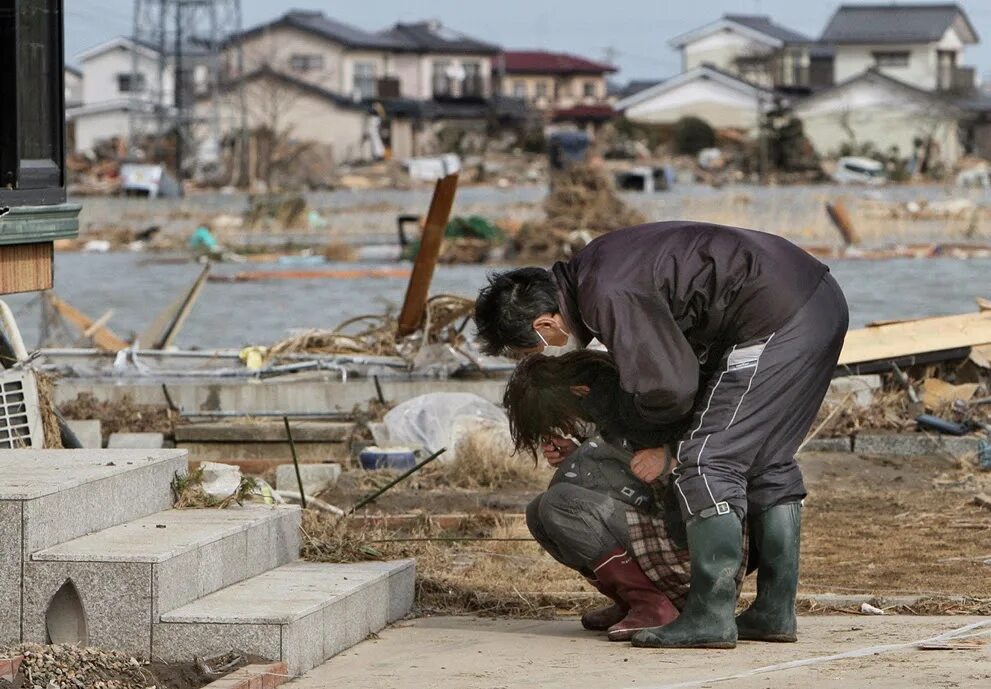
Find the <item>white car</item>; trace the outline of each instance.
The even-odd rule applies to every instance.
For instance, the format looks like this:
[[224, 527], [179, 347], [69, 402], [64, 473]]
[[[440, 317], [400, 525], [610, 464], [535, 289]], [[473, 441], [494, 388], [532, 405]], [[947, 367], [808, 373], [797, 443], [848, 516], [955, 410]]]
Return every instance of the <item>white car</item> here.
[[856, 184], [879, 185], [884, 184], [887, 180], [887, 176], [882, 164], [876, 160], [860, 157], [842, 157], [837, 162], [836, 170], [833, 174], [834, 181], [843, 184]]

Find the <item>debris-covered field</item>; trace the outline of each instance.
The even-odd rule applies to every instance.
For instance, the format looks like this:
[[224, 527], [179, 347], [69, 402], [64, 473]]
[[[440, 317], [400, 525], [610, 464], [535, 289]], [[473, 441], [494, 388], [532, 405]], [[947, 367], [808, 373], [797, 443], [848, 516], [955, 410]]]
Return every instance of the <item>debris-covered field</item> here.
[[[991, 489], [991, 476], [977, 472], [971, 457], [954, 462], [937, 456], [895, 460], [846, 454], [815, 454], [802, 457], [809, 487], [804, 520], [801, 593], [920, 598], [903, 612], [991, 613], [991, 581], [985, 561], [991, 559], [991, 511], [973, 502], [975, 494]], [[418, 570], [418, 603], [422, 611], [539, 617], [573, 614], [600, 601], [583, 577], [557, 564], [530, 539], [522, 514], [529, 499], [546, 485], [550, 470], [533, 468], [530, 458], [488, 459], [473, 479], [468, 454], [452, 464], [432, 467], [406, 485], [393, 490], [356, 518], [341, 523], [330, 515], [308, 512], [304, 525], [305, 557], [323, 561], [416, 557]], [[373, 489], [377, 480], [358, 469], [345, 473], [337, 487], [321, 497], [344, 508]], [[806, 611], [824, 607], [805, 604]], [[751, 576], [745, 590], [754, 590]]]

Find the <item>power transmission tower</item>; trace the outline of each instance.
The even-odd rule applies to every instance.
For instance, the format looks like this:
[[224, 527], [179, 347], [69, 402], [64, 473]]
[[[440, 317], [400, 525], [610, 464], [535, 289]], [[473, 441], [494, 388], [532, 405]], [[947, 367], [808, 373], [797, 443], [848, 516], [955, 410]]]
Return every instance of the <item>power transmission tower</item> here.
[[[160, 141], [169, 135], [174, 143], [175, 173], [180, 182], [187, 177], [193, 164], [200, 167], [219, 163], [223, 77], [228, 70], [240, 73], [241, 65], [240, 47], [226, 44], [227, 38], [242, 31], [241, 0], [134, 0], [132, 41], [136, 44], [132, 54], [132, 94], [129, 122], [130, 149], [133, 155], [144, 137], [152, 136]], [[150, 79], [145, 77], [152, 54], [156, 62]], [[243, 118], [243, 106], [238, 114]], [[155, 151], [145, 151], [151, 157]]]

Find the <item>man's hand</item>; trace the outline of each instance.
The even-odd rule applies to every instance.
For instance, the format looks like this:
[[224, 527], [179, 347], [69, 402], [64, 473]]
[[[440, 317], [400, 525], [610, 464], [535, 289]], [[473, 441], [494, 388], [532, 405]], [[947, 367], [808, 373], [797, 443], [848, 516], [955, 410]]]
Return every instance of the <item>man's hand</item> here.
[[550, 436], [542, 445], [542, 451], [546, 460], [550, 466], [556, 467], [576, 450], [578, 445], [571, 440], [558, 436]]
[[646, 483], [651, 483], [671, 472], [674, 467], [674, 463], [670, 461], [666, 448], [661, 447], [641, 450], [635, 453], [630, 464], [633, 474]]

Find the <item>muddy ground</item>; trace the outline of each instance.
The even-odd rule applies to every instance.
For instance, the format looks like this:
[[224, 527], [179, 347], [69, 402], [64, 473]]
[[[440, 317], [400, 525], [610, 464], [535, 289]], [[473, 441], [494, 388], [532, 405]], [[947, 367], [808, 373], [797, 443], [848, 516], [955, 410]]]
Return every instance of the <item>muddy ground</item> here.
[[[915, 612], [987, 613], [991, 606], [991, 524], [991, 512], [973, 503], [976, 493], [991, 491], [991, 476], [974, 472], [971, 463], [939, 457], [887, 458], [842, 454], [808, 454], [801, 458], [809, 490], [804, 519], [800, 592], [807, 594], [831, 593], [870, 596], [916, 596], [940, 598], [941, 603], [921, 603]], [[417, 557], [420, 579], [420, 601], [422, 608], [447, 612], [474, 612], [540, 617], [576, 612], [596, 601], [585, 580], [557, 564], [530, 541], [521, 515], [527, 503], [545, 484], [551, 472], [542, 471], [506, 484], [464, 489], [438, 487], [439, 475], [389, 492], [362, 513], [366, 515], [419, 514], [422, 518], [411, 523], [353, 527], [351, 537], [388, 557]], [[321, 497], [345, 508], [374, 487], [374, 481], [363, 472], [347, 472], [337, 488]], [[430, 524], [428, 517], [464, 512], [471, 516], [459, 523]], [[461, 537], [501, 540], [422, 541], [426, 538], [449, 539]], [[335, 559], [331, 548], [315, 559]], [[946, 602], [952, 596], [964, 596], [966, 601]], [[753, 576], [745, 587], [753, 590]]]

